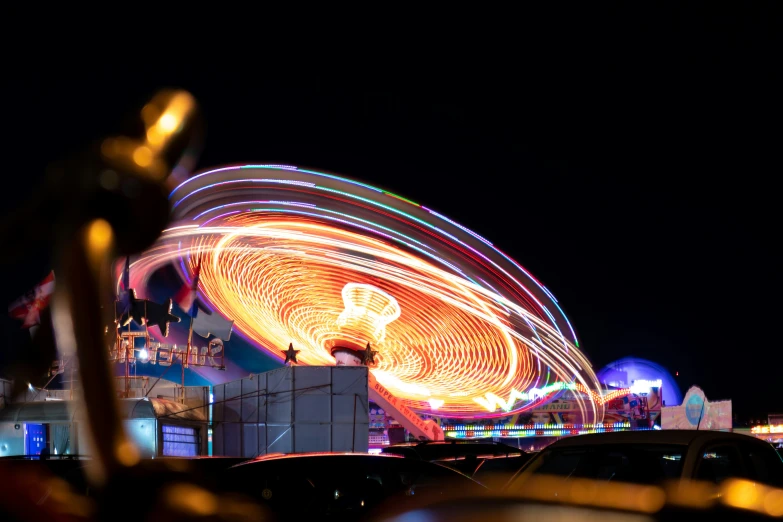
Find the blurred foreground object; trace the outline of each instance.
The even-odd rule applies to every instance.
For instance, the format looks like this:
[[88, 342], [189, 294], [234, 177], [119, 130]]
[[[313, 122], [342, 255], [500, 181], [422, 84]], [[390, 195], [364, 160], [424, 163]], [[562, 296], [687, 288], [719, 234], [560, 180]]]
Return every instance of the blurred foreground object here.
[[128, 255], [144, 248], [153, 242], [168, 222], [168, 203], [165, 182], [169, 171], [190, 146], [196, 133], [195, 100], [185, 91], [162, 91], [143, 108], [144, 136], [137, 139], [124, 137], [104, 139], [99, 148], [77, 161], [64, 164], [59, 170], [61, 183], [65, 186], [78, 185], [78, 192], [66, 191], [73, 199], [64, 203], [57, 223], [58, 229], [54, 255], [58, 283], [52, 303], [53, 324], [57, 346], [63, 357], [78, 356], [91, 439], [96, 452], [93, 480], [98, 484], [108, 475], [138, 462], [137, 451], [123, 431], [112, 394], [105, 393], [112, 388], [113, 382], [106, 358], [103, 325], [113, 323], [113, 311], [103, 305], [113, 301], [111, 264], [118, 255]]
[[[63, 357], [78, 356], [88, 421], [87, 434], [95, 451], [90, 465], [84, 468], [92, 499], [62, 486], [63, 481], [37, 462], [0, 461], [0, 476], [11, 477], [0, 496], [0, 520], [41, 520], [116, 519], [118, 506], [122, 506], [122, 518], [145, 520], [257, 520], [265, 518], [256, 506], [229, 497], [220, 499], [174, 466], [162, 472], [139, 464], [138, 451], [128, 439], [119, 418], [105, 350], [104, 325], [113, 323], [113, 310], [104, 305], [112, 302], [111, 262], [118, 256], [141, 251], [155, 240], [168, 221], [167, 176], [175, 168], [182, 176], [195, 161], [194, 146], [200, 136], [195, 100], [185, 91], [162, 91], [143, 108], [144, 135], [137, 139], [124, 137], [105, 139], [98, 148], [51, 168], [47, 187], [28, 204], [28, 212], [41, 211], [34, 221], [39, 224], [48, 218], [49, 233], [38, 236], [30, 233], [19, 221], [3, 224], [3, 240], [13, 240], [13, 232], [54, 248], [53, 259], [58, 279], [51, 306], [56, 344]], [[141, 484], [153, 493], [128, 503], [127, 493]]]
[[657, 486], [610, 482], [603, 480], [575, 479], [540, 475], [532, 479], [514, 495], [507, 493], [454, 500], [385, 519], [389, 522], [409, 522], [425, 520], [429, 522], [459, 522], [490, 518], [498, 522], [535, 520], [540, 521], [568, 520], [581, 521], [658, 521], [700, 520], [716, 516], [722, 520], [764, 520], [783, 517], [783, 490], [740, 479], [730, 479], [719, 485], [692, 481], [673, 481]]

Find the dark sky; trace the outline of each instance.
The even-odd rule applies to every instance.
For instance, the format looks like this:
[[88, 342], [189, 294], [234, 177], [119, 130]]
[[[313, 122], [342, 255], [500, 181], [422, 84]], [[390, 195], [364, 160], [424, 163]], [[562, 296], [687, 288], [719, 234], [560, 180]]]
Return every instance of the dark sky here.
[[[3, 180], [8, 211], [34, 191], [47, 163], [110, 131], [160, 86], [188, 88], [200, 101], [209, 129], [199, 168], [242, 162], [286, 163], [332, 171], [379, 185], [452, 217], [490, 240], [530, 269], [558, 297], [596, 368], [626, 355], [645, 356], [679, 373], [680, 386], [701, 385], [710, 399], [733, 398], [735, 411], [746, 417], [780, 409], [774, 385], [780, 362], [780, 206], [782, 77], [778, 52], [783, 42], [773, 26], [777, 14], [756, 3], [744, 12], [567, 11], [541, 19], [523, 17], [504, 28], [482, 23], [482, 32], [464, 30], [431, 31], [418, 42], [399, 32], [381, 48], [355, 38], [339, 51], [324, 51], [315, 39], [303, 56], [280, 56], [284, 42], [273, 48], [252, 40], [227, 46], [230, 50], [188, 49], [181, 61], [175, 49], [164, 58], [147, 57], [125, 66], [118, 56], [55, 48], [32, 63], [20, 56], [7, 65], [1, 101], [6, 130]], [[28, 260], [3, 270], [3, 299], [8, 303], [48, 272], [47, 256], [31, 253]], [[8, 340], [15, 324], [2, 322]]]

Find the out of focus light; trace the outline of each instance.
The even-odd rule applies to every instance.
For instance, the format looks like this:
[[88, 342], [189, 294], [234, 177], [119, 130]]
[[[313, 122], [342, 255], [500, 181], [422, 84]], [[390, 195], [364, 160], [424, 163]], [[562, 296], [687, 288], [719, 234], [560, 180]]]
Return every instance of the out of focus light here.
[[124, 440], [115, 447], [115, 455], [118, 462], [127, 467], [131, 467], [138, 463], [140, 459], [138, 449], [128, 440]]
[[717, 498], [717, 493], [714, 484], [705, 482], [695, 481], [672, 481], [664, 485], [668, 503], [675, 506], [698, 509], [708, 509], [714, 504]]
[[783, 515], [783, 490], [766, 486], [762, 484], [740, 479], [730, 479], [721, 485], [721, 501], [726, 505], [735, 508], [742, 509], [777, 517]]
[[30, 383], [28, 383], [28, 390], [30, 391], [34, 391], [34, 388], [32, 384]]
[[173, 132], [177, 127], [179, 123], [177, 119], [173, 114], [169, 113], [164, 113], [159, 120], [158, 124], [163, 131], [168, 132]]
[[146, 348], [142, 348], [139, 353], [139, 358], [143, 361], [141, 362], [145, 362], [148, 360], [149, 356], [149, 354]]
[[142, 109], [142, 117], [147, 125], [146, 136], [146, 144], [154, 151], [158, 151], [165, 146], [167, 140], [179, 130], [187, 116], [194, 109], [194, 99], [187, 92], [179, 92], [166, 102], [165, 107], [161, 107], [160, 101], [153, 101]]
[[139, 146], [134, 150], [133, 155], [133, 159], [135, 163], [141, 167], [147, 167], [152, 164], [153, 158], [153, 154], [149, 147], [145, 146]]
[[164, 497], [170, 506], [190, 515], [201, 516], [210, 516], [215, 515], [218, 511], [219, 505], [217, 497], [209, 491], [194, 485], [182, 483], [178, 483], [169, 487], [167, 493]]
[[111, 226], [106, 220], [100, 219], [95, 219], [88, 225], [87, 234], [87, 242], [91, 254], [99, 254], [105, 252], [111, 242], [113, 233]]
[[656, 513], [665, 505], [666, 497], [664, 490], [656, 486], [650, 486], [620, 483], [610, 483], [585, 479], [564, 480], [560, 477], [537, 475], [534, 479], [526, 480], [519, 484], [519, 495], [523, 498], [536, 500], [551, 501], [555, 498], [561, 503], [647, 513]]

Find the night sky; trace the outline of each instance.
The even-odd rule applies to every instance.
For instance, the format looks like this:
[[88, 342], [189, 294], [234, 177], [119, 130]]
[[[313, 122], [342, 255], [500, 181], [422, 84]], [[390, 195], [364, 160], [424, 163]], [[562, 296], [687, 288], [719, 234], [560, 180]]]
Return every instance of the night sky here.
[[[58, 48], [34, 63], [18, 58], [6, 66], [2, 102], [6, 130], [3, 179], [8, 213], [33, 193], [48, 163], [113, 130], [160, 87], [177, 86], [190, 90], [201, 104], [209, 131], [198, 169], [233, 163], [285, 163], [338, 173], [374, 184], [433, 208], [486, 237], [536, 275], [558, 298], [596, 369], [628, 354], [648, 358], [676, 372], [683, 392], [693, 383], [702, 386], [709, 399], [732, 399], [740, 419], [781, 410], [776, 383], [780, 370], [780, 217], [779, 194], [782, 73], [776, 49], [783, 48], [779, 33], [771, 31], [775, 14], [756, 3], [743, 13], [635, 12], [561, 12], [545, 21], [523, 18], [506, 31], [482, 25], [488, 36], [456, 29], [378, 48], [354, 39], [339, 52], [322, 49], [288, 59], [260, 42], [234, 43], [244, 51], [221, 54], [215, 49], [188, 49], [183, 60], [150, 57], [125, 68], [116, 59]], [[30, 250], [23, 261], [4, 263], [2, 297], [6, 304], [40, 280], [50, 269], [46, 253]], [[3, 318], [2, 363], [19, 340], [18, 324]]]

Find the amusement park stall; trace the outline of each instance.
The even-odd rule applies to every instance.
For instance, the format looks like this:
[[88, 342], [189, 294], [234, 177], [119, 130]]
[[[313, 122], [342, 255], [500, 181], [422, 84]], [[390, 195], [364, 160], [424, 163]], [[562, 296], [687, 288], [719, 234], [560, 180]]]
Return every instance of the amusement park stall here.
[[305, 367], [289, 366], [213, 387], [213, 455], [251, 457], [271, 453], [285, 453], [322, 451], [368, 452], [369, 435], [368, 369], [361, 366], [309, 366]]
[[[38, 401], [11, 403], [0, 409], [0, 456], [37, 455], [46, 446], [53, 455], [62, 454], [89, 456], [92, 452], [86, 431], [86, 419], [83, 405], [75, 401], [65, 400], [40, 400]], [[203, 408], [193, 408], [172, 400], [159, 398], [141, 399], [122, 399], [118, 401], [119, 412], [126, 430], [138, 449], [142, 457], [149, 458], [159, 456], [198, 456], [206, 453], [207, 443], [207, 417]]]

